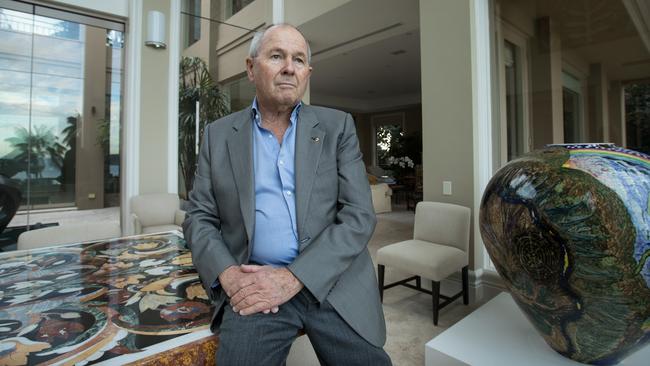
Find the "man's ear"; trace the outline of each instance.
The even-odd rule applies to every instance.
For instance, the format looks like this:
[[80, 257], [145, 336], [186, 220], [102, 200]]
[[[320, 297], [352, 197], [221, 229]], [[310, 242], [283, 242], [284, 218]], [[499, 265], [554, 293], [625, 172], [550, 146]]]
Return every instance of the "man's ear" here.
[[251, 57], [247, 57], [245, 61], [246, 61], [246, 70], [249, 81], [253, 82], [254, 80], [254, 75], [253, 71], [254, 61]]

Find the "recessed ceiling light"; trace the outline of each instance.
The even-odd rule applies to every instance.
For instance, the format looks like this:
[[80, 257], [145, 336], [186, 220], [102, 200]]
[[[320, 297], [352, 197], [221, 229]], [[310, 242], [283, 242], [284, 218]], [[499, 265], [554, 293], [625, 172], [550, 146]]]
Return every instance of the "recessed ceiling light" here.
[[392, 55], [398, 55], [406, 53], [406, 51], [402, 49], [398, 50], [395, 51], [389, 53]]

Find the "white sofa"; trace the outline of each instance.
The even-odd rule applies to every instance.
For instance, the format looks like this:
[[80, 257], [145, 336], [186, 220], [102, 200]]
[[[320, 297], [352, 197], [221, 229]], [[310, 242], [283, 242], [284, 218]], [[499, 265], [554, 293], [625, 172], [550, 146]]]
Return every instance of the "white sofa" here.
[[376, 184], [370, 184], [371, 189], [373, 206], [375, 213], [392, 212], [391, 201], [392, 191], [388, 184], [384, 183], [380, 183]]
[[66, 224], [59, 226], [54, 226], [33, 230], [27, 231], [19, 235], [17, 245], [17, 250], [22, 250], [35, 249], [43, 247], [90, 241], [116, 238], [121, 236], [121, 231], [120, 224], [116, 222], [86, 222], [84, 223]]

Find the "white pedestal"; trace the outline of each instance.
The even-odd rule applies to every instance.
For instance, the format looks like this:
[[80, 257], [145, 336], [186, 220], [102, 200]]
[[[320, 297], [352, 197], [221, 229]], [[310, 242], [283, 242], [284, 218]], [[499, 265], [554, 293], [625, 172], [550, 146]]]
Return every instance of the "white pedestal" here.
[[[427, 343], [425, 347], [425, 366], [458, 366], [465, 365], [480, 366], [525, 365], [530, 366], [567, 365], [584, 365], [562, 356], [549, 347], [518, 308], [509, 294], [503, 292], [459, 322]], [[650, 358], [650, 345], [632, 354], [618, 365], [627, 366], [648, 366]]]

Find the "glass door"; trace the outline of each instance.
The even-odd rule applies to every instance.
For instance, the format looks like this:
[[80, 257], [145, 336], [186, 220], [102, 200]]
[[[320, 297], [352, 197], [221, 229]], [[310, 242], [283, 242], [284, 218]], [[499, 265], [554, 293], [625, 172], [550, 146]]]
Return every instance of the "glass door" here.
[[[0, 2], [0, 176], [5, 184], [17, 188], [21, 195], [20, 210], [9, 226], [28, 226], [37, 222], [77, 221], [89, 215], [75, 215], [72, 211], [87, 210], [99, 210], [120, 205], [120, 132], [122, 108], [124, 49], [124, 24], [52, 8], [5, 0]], [[119, 223], [119, 209], [114, 209], [114, 215]]]

